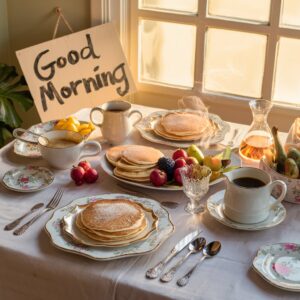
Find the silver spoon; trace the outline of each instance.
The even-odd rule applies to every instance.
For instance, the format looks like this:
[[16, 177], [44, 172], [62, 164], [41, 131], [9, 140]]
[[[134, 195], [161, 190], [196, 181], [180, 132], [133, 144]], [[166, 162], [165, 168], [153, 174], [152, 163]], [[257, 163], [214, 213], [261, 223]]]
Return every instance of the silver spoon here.
[[213, 241], [204, 247], [203, 252], [203, 256], [200, 260], [193, 268], [177, 281], [177, 285], [181, 287], [187, 285], [187, 284], [189, 281], [189, 279], [199, 264], [200, 265], [206, 258], [210, 258], [218, 254], [221, 249], [221, 243], [218, 241]]
[[8, 224], [4, 227], [4, 230], [8, 231], [13, 229], [26, 217], [40, 208], [43, 207], [44, 204], [43, 203], [39, 203], [37, 204], [36, 204], [26, 213], [17, 219], [12, 222]]
[[170, 282], [173, 278], [176, 272], [179, 268], [187, 259], [191, 254], [194, 254], [201, 251], [205, 245], [207, 243], [206, 242], [205, 238], [201, 237], [198, 237], [198, 238], [191, 242], [188, 247], [190, 251], [180, 260], [171, 268], [165, 273], [164, 273], [160, 279], [163, 282]]

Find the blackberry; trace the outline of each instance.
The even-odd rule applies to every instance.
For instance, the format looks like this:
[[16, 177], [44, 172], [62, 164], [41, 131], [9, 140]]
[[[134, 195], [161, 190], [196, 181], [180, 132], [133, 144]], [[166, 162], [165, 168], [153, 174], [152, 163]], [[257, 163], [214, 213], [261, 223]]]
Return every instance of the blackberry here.
[[158, 168], [166, 172], [168, 181], [172, 180], [173, 178], [173, 173], [175, 162], [172, 158], [166, 157], [161, 157], [158, 161]]

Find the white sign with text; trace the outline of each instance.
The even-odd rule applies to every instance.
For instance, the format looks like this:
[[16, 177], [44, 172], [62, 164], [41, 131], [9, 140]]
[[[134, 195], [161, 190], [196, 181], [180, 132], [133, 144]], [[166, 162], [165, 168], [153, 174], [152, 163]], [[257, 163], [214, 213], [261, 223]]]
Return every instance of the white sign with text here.
[[18, 51], [17, 50], [16, 54], [29, 87], [39, 114], [43, 122], [50, 120], [63, 118], [85, 107], [94, 107], [107, 101], [120, 98], [136, 91], [135, 85], [127, 62], [120, 43], [119, 38], [112, 24], [108, 23], [103, 25], [98, 26], [62, 37]]

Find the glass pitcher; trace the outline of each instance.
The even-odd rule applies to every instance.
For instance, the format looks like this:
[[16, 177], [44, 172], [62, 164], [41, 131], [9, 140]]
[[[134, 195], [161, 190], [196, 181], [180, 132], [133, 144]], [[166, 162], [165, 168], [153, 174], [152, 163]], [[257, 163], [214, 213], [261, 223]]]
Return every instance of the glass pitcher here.
[[239, 149], [239, 153], [241, 157], [247, 160], [252, 160], [257, 163], [261, 158], [265, 156], [269, 157], [273, 157], [274, 148], [273, 145], [273, 139], [271, 131], [267, 122], [268, 115], [273, 105], [271, 101], [265, 100], [252, 100], [248, 103], [252, 111], [253, 119], [252, 123], [247, 133], [243, 139], [240, 145]]

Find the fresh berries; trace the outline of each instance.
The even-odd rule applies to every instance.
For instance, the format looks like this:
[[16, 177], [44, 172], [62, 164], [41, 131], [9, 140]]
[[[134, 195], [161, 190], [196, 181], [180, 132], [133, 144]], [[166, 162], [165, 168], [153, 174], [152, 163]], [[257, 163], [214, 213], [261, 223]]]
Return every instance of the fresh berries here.
[[86, 183], [94, 183], [98, 178], [98, 174], [96, 170], [92, 168], [87, 169], [84, 175], [84, 179]]
[[185, 165], [186, 167], [186, 162], [184, 158], [179, 158], [175, 160], [174, 170], [180, 168], [184, 167]]
[[78, 166], [77, 167], [73, 167], [70, 174], [71, 178], [76, 182], [84, 181], [83, 180], [84, 177], [85, 171], [82, 167]]
[[178, 149], [173, 153], [172, 158], [175, 160], [179, 158], [187, 159], [186, 158], [188, 157], [187, 152], [183, 149]]
[[167, 181], [167, 176], [166, 172], [163, 171], [159, 169], [154, 169], [150, 174], [150, 180], [153, 185], [158, 187], [164, 185]]
[[85, 161], [80, 161], [82, 162], [79, 162], [78, 166], [82, 167], [85, 171], [86, 171], [91, 168], [91, 164], [89, 162]]
[[79, 186], [83, 184], [84, 182], [89, 183], [94, 183], [98, 178], [98, 173], [95, 168], [94, 170], [91, 166], [87, 161], [83, 161], [79, 162], [78, 166], [74, 166], [71, 170], [70, 175], [73, 180], [77, 186]]
[[176, 168], [178, 169], [175, 169], [174, 174], [174, 179], [177, 184], [181, 186], [182, 186], [183, 182], [182, 184], [182, 178], [180, 172], [180, 168]]
[[167, 173], [167, 178], [169, 181], [173, 179], [173, 175], [174, 167], [175, 163], [173, 159], [168, 157], [161, 157], [158, 161], [158, 168], [161, 170], [165, 171], [166, 175]]

